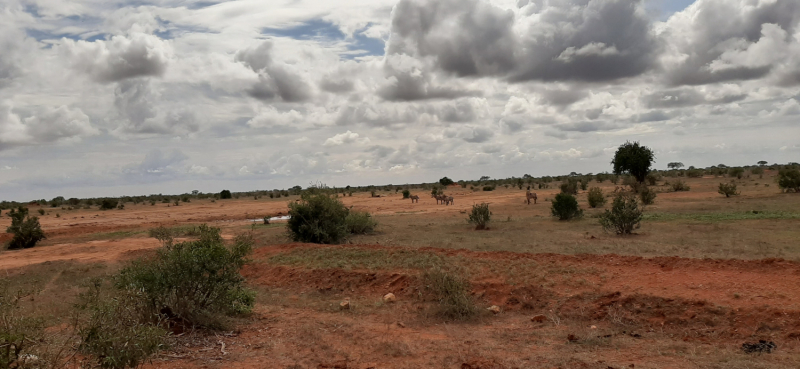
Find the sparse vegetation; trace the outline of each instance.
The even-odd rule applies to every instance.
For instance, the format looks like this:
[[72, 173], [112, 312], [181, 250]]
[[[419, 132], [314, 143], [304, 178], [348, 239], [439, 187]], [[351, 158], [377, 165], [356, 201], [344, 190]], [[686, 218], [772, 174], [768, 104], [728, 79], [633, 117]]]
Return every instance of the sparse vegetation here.
[[578, 182], [576, 178], [568, 178], [567, 180], [563, 181], [560, 185], [560, 187], [561, 193], [575, 195], [578, 193]]
[[558, 193], [555, 197], [551, 204], [551, 211], [552, 215], [560, 220], [569, 220], [582, 217], [583, 213], [582, 209], [580, 209], [576, 199], [573, 195], [566, 193]]
[[232, 198], [232, 194], [231, 191], [227, 190], [222, 190], [219, 195], [219, 198], [222, 199], [230, 199]]
[[454, 181], [451, 179], [447, 177], [444, 177], [439, 180], [439, 184], [446, 187], [447, 186], [454, 184]]
[[690, 187], [683, 181], [681, 180], [677, 180], [671, 183], [671, 187], [672, 191], [676, 192], [685, 191], [690, 191]]
[[598, 187], [592, 187], [589, 191], [587, 196], [588, 202], [590, 207], [594, 208], [601, 207], [605, 205], [606, 199], [604, 194], [602, 190]]
[[649, 187], [643, 185], [638, 188], [638, 193], [642, 204], [647, 205], [653, 205], [657, 196], [656, 191]]
[[468, 320], [478, 315], [479, 311], [470, 293], [470, 283], [465, 279], [439, 269], [435, 269], [424, 274], [423, 279], [425, 285], [425, 289], [433, 298], [438, 304], [436, 315], [442, 318], [450, 320], [461, 321]]
[[614, 199], [611, 210], [606, 210], [600, 217], [600, 223], [605, 231], [613, 231], [619, 235], [631, 234], [634, 228], [638, 227], [643, 217], [643, 211], [639, 209], [637, 200], [632, 194], [618, 194]]
[[491, 213], [489, 209], [489, 205], [486, 203], [479, 204], [473, 205], [472, 211], [469, 215], [468, 220], [469, 223], [475, 224], [475, 230], [481, 230], [485, 229], [491, 217]]
[[410, 191], [406, 189], [402, 191], [403, 199], [409, 199], [410, 197]]
[[737, 192], [737, 187], [736, 183], [732, 181], [733, 182], [727, 183], [720, 183], [718, 188], [718, 192], [726, 197], [729, 197], [739, 195], [739, 192]]
[[36, 353], [35, 346], [40, 343], [44, 334], [45, 325], [43, 320], [24, 315], [24, 308], [19, 304], [23, 298], [30, 298], [30, 294], [22, 291], [11, 291], [8, 280], [4, 279], [0, 281], [0, 368], [20, 368], [20, 359]]
[[8, 245], [8, 249], [21, 249], [34, 247], [40, 241], [46, 238], [39, 221], [38, 217], [28, 215], [28, 208], [21, 206], [16, 209], [13, 209], [6, 214], [12, 219], [11, 224], [5, 231], [14, 235]]
[[353, 211], [351, 210], [345, 219], [346, 227], [347, 231], [351, 234], [365, 234], [372, 233], [377, 225], [377, 223], [371, 216], [368, 212], [362, 211]]

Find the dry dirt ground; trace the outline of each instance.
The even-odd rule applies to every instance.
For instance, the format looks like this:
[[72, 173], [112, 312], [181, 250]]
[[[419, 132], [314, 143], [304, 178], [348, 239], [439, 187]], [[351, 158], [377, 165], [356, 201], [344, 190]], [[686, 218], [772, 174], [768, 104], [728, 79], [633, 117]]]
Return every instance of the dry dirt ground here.
[[[110, 274], [125, 262], [160, 246], [146, 231], [158, 225], [185, 227], [205, 223], [222, 228], [224, 236], [253, 231], [259, 241], [251, 262], [243, 271], [250, 285], [260, 293], [254, 314], [241, 319], [230, 332], [187, 334], [148, 365], [169, 368], [767, 368], [800, 368], [800, 195], [779, 193], [771, 173], [737, 181], [742, 195], [728, 199], [716, 193], [716, 186], [729, 178], [689, 179], [690, 192], [660, 192], [637, 234], [625, 238], [604, 233], [595, 219], [602, 209], [588, 209], [585, 191], [577, 196], [586, 213], [582, 220], [560, 223], [549, 216], [550, 201], [558, 191], [556, 186], [539, 190], [539, 204], [524, 205], [524, 189], [502, 188], [487, 193], [453, 186], [445, 192], [456, 198], [453, 206], [438, 205], [422, 190], [411, 191], [422, 197], [418, 205], [393, 192], [379, 192], [379, 199], [360, 192], [341, 199], [346, 205], [372, 212], [380, 225], [374, 234], [356, 237], [347, 245], [330, 246], [290, 243], [282, 223], [266, 225], [251, 220], [286, 213], [289, 198], [269, 199], [200, 200], [175, 206], [126, 204], [125, 211], [47, 209], [41, 221], [49, 238], [34, 249], [0, 252], [0, 267], [16, 285], [37, 287], [35, 312], [51, 317], [52, 324], [59, 324], [88, 278]], [[468, 278], [472, 295], [484, 314], [471, 322], [444, 321], [435, 314], [436, 304], [428, 297], [423, 274], [433, 268]], [[488, 202], [494, 215], [488, 231], [474, 231], [466, 221], [468, 209], [478, 202]], [[743, 342], [774, 341], [779, 347], [772, 353], [745, 354], [740, 348]], [[397, 296], [397, 302], [385, 303], [380, 297], [390, 292]], [[610, 193], [615, 185], [590, 183]], [[352, 308], [343, 311], [338, 304], [347, 298]], [[501, 308], [497, 315], [484, 310], [493, 304]], [[0, 218], [0, 229], [6, 228], [9, 217]]]

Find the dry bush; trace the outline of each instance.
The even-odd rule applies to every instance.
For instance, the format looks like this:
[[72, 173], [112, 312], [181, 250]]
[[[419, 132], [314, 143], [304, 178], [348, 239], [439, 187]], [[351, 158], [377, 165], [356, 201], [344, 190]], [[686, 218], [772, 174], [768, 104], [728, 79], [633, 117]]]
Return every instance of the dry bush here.
[[432, 294], [434, 298], [439, 304], [436, 315], [442, 318], [450, 320], [462, 321], [471, 319], [475, 317], [479, 314], [479, 310], [474, 301], [470, 293], [470, 284], [466, 279], [438, 269], [424, 273], [423, 280], [427, 291]]
[[619, 235], [631, 234], [633, 229], [638, 228], [643, 216], [643, 211], [639, 209], [637, 200], [632, 194], [618, 194], [614, 199], [611, 210], [606, 210], [600, 217], [600, 223], [605, 231], [613, 231]]

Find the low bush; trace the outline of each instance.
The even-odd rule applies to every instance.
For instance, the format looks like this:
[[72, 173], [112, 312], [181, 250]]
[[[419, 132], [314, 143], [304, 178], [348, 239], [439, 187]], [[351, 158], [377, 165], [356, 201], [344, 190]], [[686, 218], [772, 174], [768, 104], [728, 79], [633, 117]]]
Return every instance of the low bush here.
[[641, 201], [644, 205], [653, 205], [657, 196], [656, 191], [651, 188], [643, 185], [638, 189], [638, 193]]
[[576, 199], [573, 195], [566, 193], [558, 193], [555, 197], [551, 204], [551, 214], [561, 220], [567, 220], [579, 218], [583, 215], [583, 211], [579, 207]]
[[20, 362], [21, 358], [37, 354], [34, 347], [41, 341], [45, 326], [43, 320], [26, 316], [20, 302], [23, 298], [30, 297], [20, 291], [11, 291], [9, 287], [9, 281], [4, 279], [0, 283], [0, 368], [23, 368]]
[[690, 190], [690, 186], [689, 186], [684, 182], [680, 180], [676, 180], [675, 182], [671, 183], [671, 187], [672, 191], [677, 192], [684, 191], [688, 191]]
[[232, 197], [231, 191], [227, 190], [222, 190], [219, 195], [220, 199], [231, 199]]
[[728, 171], [728, 175], [731, 177], [735, 177], [738, 179], [742, 179], [744, 174], [744, 169], [739, 167], [735, 168], [730, 168]]
[[303, 193], [299, 203], [289, 203], [289, 212], [290, 218], [287, 224], [287, 229], [293, 241], [328, 244], [336, 244], [344, 241], [349, 233], [347, 226], [347, 217], [350, 211], [337, 198], [333, 198], [323, 193], [314, 194]]
[[764, 173], [764, 169], [760, 167], [754, 167], [750, 169], [751, 174], [756, 175], [761, 175]]
[[461, 321], [468, 320], [477, 316], [480, 312], [473, 299], [470, 293], [470, 283], [465, 279], [437, 269], [424, 273], [423, 278], [426, 292], [432, 295], [439, 305], [435, 315], [445, 319]]
[[691, 178], [699, 178], [703, 176], [703, 171], [699, 169], [688, 169], [685, 173], [686, 177]]
[[345, 219], [346, 227], [347, 231], [351, 234], [363, 234], [372, 233], [377, 225], [376, 221], [372, 219], [370, 213], [363, 211], [350, 211]]
[[224, 316], [248, 312], [254, 304], [254, 293], [244, 288], [244, 279], [239, 272], [242, 266], [246, 263], [254, 242], [251, 235], [239, 235], [234, 240], [234, 244], [229, 248], [224, 245], [219, 229], [200, 225], [200, 240], [164, 245], [153, 259], [142, 259], [135, 261], [121, 271], [114, 282], [120, 291], [137, 291], [145, 302], [142, 317], [149, 317], [152, 323], [157, 323], [159, 319], [170, 319], [194, 326], [221, 327]]
[[560, 184], [560, 187], [561, 193], [575, 195], [578, 193], [578, 183], [577, 179], [573, 178], [570, 178]]
[[659, 176], [657, 173], [651, 172], [647, 174], [647, 175], [645, 178], [647, 182], [650, 186], [655, 186], [659, 178]]
[[601, 215], [599, 220], [601, 225], [605, 231], [613, 231], [619, 235], [631, 234], [632, 230], [638, 227], [643, 217], [643, 211], [638, 206], [637, 199], [631, 194], [618, 194], [614, 199], [611, 210], [607, 210]]
[[28, 208], [19, 205], [18, 209], [13, 209], [6, 214], [12, 219], [11, 224], [5, 231], [14, 235], [8, 245], [8, 249], [22, 249], [34, 247], [36, 243], [46, 238], [39, 222], [38, 216], [28, 216]]
[[489, 210], [489, 205], [486, 203], [479, 204], [473, 205], [472, 211], [469, 215], [468, 220], [469, 223], [475, 224], [475, 229], [478, 230], [486, 229], [486, 227], [491, 217], [491, 213]]
[[82, 353], [95, 358], [99, 367], [108, 369], [137, 368], [147, 362], [149, 358], [165, 346], [167, 332], [157, 325], [149, 324], [148, 317], [141, 315], [149, 310], [146, 305], [146, 299], [142, 292], [131, 289], [123, 291], [107, 298], [101, 298], [101, 281], [95, 281], [89, 293], [82, 296], [83, 301], [78, 306], [89, 313], [89, 318], [78, 326], [78, 334], [81, 340], [78, 350]]
[[718, 189], [718, 193], [719, 193], [726, 196], [724, 197], [729, 197], [734, 196], [739, 194], [737, 191], [737, 187], [736, 183], [732, 181], [732, 182], [725, 184], [727, 183], [720, 183]]
[[406, 189], [402, 191], [403, 199], [408, 199], [410, 196], [410, 191]]
[[488, 186], [483, 186], [482, 190], [485, 191], [491, 191], [495, 190], [495, 186], [494, 186], [486, 185]]
[[119, 201], [115, 199], [110, 199], [106, 198], [101, 201], [100, 206], [100, 210], [111, 210], [117, 208]]
[[606, 199], [602, 190], [598, 187], [594, 187], [590, 189], [587, 195], [589, 206], [593, 208], [601, 207], [605, 205]]
[[777, 180], [780, 188], [787, 192], [791, 191], [796, 192], [800, 192], [800, 170], [794, 169], [783, 169], [779, 171]]

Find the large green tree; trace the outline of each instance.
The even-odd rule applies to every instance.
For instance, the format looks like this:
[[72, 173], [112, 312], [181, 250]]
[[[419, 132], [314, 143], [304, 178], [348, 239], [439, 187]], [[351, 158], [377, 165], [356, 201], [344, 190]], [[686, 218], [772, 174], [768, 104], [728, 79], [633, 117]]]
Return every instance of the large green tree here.
[[638, 142], [627, 142], [618, 148], [612, 161], [613, 168], [616, 175], [629, 174], [635, 178], [639, 183], [643, 183], [654, 161], [655, 156], [652, 150], [645, 146], [640, 145]]

